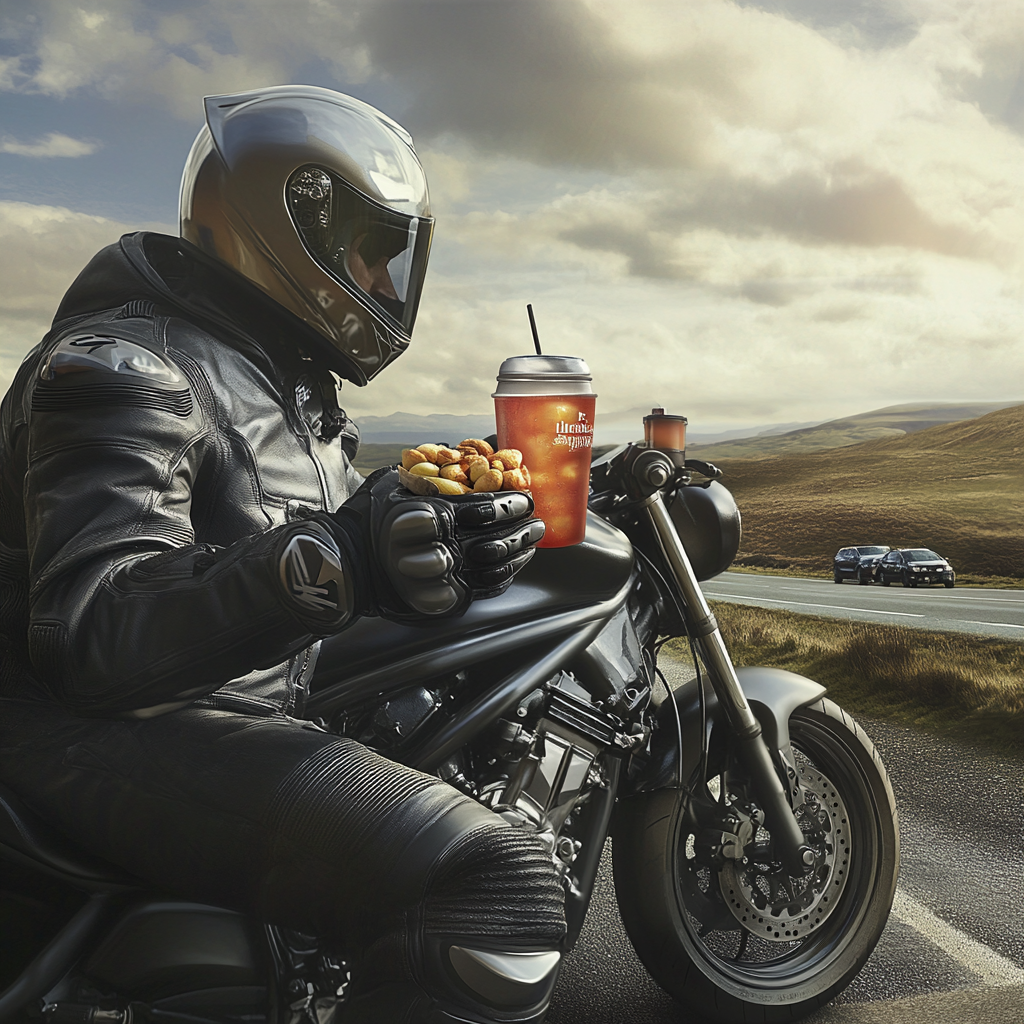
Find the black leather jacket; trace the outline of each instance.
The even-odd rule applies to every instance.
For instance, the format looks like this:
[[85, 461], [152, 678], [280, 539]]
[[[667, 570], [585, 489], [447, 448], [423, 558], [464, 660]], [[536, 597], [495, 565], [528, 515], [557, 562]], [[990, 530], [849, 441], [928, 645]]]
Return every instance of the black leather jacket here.
[[21, 367], [0, 411], [0, 692], [7, 696], [54, 698], [80, 714], [156, 714], [204, 696], [237, 709], [271, 707], [298, 710], [315, 661], [318, 630], [287, 605], [277, 578], [279, 541], [306, 509], [335, 510], [362, 481], [350, 464], [359, 436], [338, 407], [335, 379], [323, 365], [301, 354], [317, 350], [302, 324], [252, 286], [177, 238], [139, 232], [99, 252], [64, 296], [52, 330]]

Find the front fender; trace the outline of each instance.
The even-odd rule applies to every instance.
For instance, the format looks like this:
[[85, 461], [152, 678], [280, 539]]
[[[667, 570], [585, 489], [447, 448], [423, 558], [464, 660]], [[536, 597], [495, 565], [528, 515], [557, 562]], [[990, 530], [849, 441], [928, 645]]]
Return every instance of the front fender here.
[[770, 749], [786, 749], [790, 743], [788, 722], [792, 713], [799, 708], [807, 706], [822, 698], [826, 692], [826, 687], [801, 675], [785, 670], [766, 667], [742, 667], [735, 670], [744, 693], [762, 727], [765, 740]]
[[[648, 760], [629, 782], [625, 795], [688, 785], [699, 767], [701, 758], [701, 711], [696, 680], [692, 679], [674, 689], [657, 711], [657, 723]], [[770, 751], [782, 751], [785, 760], [789, 760], [789, 718], [796, 709], [812, 704], [825, 694], [826, 688], [817, 682], [787, 670], [764, 667], [742, 667], [735, 670], [744, 694], [762, 728], [765, 741]], [[723, 718], [714, 690], [707, 684], [704, 730], [708, 744], [712, 743], [712, 733], [716, 722]]]

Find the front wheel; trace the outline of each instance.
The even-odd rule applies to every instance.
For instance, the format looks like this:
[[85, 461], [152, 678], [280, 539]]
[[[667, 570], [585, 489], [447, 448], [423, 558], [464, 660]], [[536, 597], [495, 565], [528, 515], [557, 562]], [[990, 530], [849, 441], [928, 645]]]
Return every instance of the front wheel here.
[[[895, 800], [885, 769], [866, 734], [837, 705], [826, 699], [792, 714], [790, 724], [795, 766], [803, 789], [796, 816], [818, 860], [814, 872], [803, 878], [791, 878], [771, 856], [770, 835], [763, 825], [756, 826], [740, 860], [728, 858], [708, 840], [714, 833], [691, 812], [695, 804], [681, 790], [662, 790], [625, 800], [618, 809], [613, 841], [614, 878], [621, 916], [640, 959], [663, 989], [708, 1019], [729, 1024], [751, 1021], [784, 1022], [796, 1020], [823, 1005], [849, 984], [867, 960], [885, 926], [894, 895], [899, 863], [899, 841]], [[727, 760], [710, 770], [702, 805], [712, 801], [758, 820], [756, 807], [742, 772], [730, 772]]]
[[952, 581], [945, 581], [944, 583], [944, 587], [948, 589], [952, 589], [954, 586], [954, 582]]

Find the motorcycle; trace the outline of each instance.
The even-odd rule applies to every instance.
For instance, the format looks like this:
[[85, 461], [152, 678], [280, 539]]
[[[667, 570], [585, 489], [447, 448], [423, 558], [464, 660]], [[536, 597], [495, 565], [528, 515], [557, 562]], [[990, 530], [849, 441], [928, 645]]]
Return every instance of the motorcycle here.
[[[899, 843], [895, 799], [883, 765], [865, 733], [809, 679], [777, 669], [735, 667], [698, 582], [726, 569], [739, 546], [739, 513], [716, 468], [677, 451], [630, 443], [593, 462], [586, 539], [574, 547], [539, 550], [504, 596], [475, 603], [463, 617], [424, 629], [377, 619], [363, 619], [324, 646], [305, 709], [312, 726], [357, 739], [396, 761], [435, 775], [543, 840], [564, 883], [568, 930], [560, 953], [571, 951], [583, 925], [607, 837], [611, 836], [615, 893], [623, 922], [638, 956], [660, 987], [710, 1021], [794, 1021], [830, 1000], [857, 975], [885, 927], [898, 875]], [[0, 1020], [41, 1017], [51, 1024], [254, 1024], [331, 1024], [344, 1002], [350, 966], [313, 938], [215, 907], [176, 900], [77, 850], [4, 789], [0, 793], [0, 855], [29, 891], [32, 879], [52, 878], [63, 893], [84, 894], [59, 933], [0, 995]], [[663, 645], [677, 637], [693, 657], [694, 677], [669, 684], [657, 661]]]

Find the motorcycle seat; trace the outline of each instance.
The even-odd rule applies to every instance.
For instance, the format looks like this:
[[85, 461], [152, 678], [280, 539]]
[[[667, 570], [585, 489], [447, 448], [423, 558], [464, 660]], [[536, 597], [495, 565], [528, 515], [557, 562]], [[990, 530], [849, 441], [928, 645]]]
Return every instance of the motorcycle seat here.
[[77, 848], [71, 840], [32, 811], [6, 786], [0, 785], [0, 857], [24, 864], [60, 879], [77, 888], [92, 891], [116, 891], [138, 888], [143, 884], [140, 880], [88, 853]]

